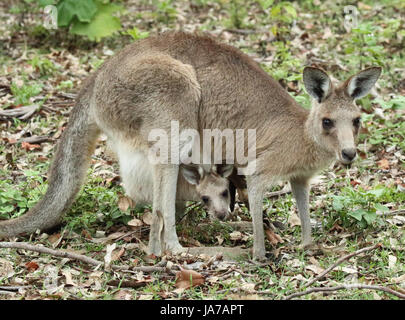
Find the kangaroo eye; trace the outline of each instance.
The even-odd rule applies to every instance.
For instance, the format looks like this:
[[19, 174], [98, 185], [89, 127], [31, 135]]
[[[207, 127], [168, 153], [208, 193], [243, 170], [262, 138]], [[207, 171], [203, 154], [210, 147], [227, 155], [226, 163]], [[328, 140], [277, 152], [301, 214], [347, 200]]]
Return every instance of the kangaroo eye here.
[[209, 200], [209, 197], [205, 196], [201, 196], [203, 197], [201, 198], [204, 203], [207, 204]]
[[222, 192], [221, 195], [221, 196], [225, 198], [228, 197], [228, 190], [226, 190]]
[[357, 119], [356, 117], [353, 121], [353, 125], [356, 127], [359, 127], [361, 122], [361, 120], [359, 116]]
[[331, 119], [327, 118], [323, 118], [322, 120], [322, 124], [323, 128], [327, 130], [327, 129], [331, 129], [333, 126], [333, 121]]

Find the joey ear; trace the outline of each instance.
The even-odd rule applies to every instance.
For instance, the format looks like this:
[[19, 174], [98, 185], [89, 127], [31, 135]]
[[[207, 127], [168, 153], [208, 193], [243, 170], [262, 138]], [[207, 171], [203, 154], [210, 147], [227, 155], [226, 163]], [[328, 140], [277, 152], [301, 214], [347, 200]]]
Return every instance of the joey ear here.
[[183, 176], [188, 183], [193, 185], [197, 185], [199, 183], [200, 179], [200, 174], [198, 169], [194, 167], [190, 166], [181, 166], [181, 172]]
[[323, 101], [330, 93], [332, 88], [332, 84], [330, 79], [328, 75], [322, 70], [314, 67], [305, 67], [303, 73], [303, 79], [305, 88], [309, 95], [316, 99], [319, 103]]
[[345, 90], [346, 94], [354, 99], [358, 99], [368, 94], [378, 79], [381, 73], [382, 69], [381, 67], [372, 67], [361, 71], [355, 75], [350, 78], [346, 82], [346, 86]]
[[228, 178], [233, 172], [234, 168], [233, 164], [225, 164], [223, 165], [219, 165], [217, 168], [217, 173], [224, 178]]

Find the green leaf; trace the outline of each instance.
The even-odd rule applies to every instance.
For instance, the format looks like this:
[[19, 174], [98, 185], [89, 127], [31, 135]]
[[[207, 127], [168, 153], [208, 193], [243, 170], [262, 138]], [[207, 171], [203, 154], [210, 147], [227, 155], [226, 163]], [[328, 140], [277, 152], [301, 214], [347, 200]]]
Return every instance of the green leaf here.
[[138, 28], [134, 27], [135, 28], [129, 29], [125, 32], [135, 40], [139, 40], [140, 39], [147, 38], [149, 36], [149, 32], [141, 32]]
[[263, 10], [265, 10], [271, 6], [274, 2], [274, 0], [261, 0], [260, 3], [261, 6]]
[[58, 3], [57, 7], [58, 11], [58, 27], [64, 27], [68, 26], [74, 21], [86, 22], [90, 22], [97, 11], [97, 6], [93, 0], [82, 0], [78, 1], [74, 0], [63, 0]]
[[380, 189], [376, 189], [368, 191], [367, 194], [369, 194], [373, 195], [377, 198], [381, 197], [384, 194], [385, 190], [384, 188], [378, 188]]
[[89, 23], [84, 23], [76, 20], [72, 26], [70, 32], [74, 34], [87, 36], [90, 40], [94, 41], [98, 41], [102, 38], [108, 36], [121, 29], [120, 19], [111, 15], [118, 11], [122, 10], [122, 7], [118, 5], [110, 3], [108, 4], [97, 3], [98, 8], [97, 12], [93, 18]]
[[343, 209], [344, 205], [342, 199], [339, 197], [334, 197], [332, 205], [334, 210], [339, 211]]
[[290, 4], [286, 4], [284, 7], [284, 8], [288, 14], [294, 18], [298, 17], [297, 16], [297, 13], [294, 7]]
[[46, 7], [48, 5], [54, 5], [56, 2], [56, 0], [39, 0], [39, 2], [38, 3], [40, 7]]
[[375, 221], [377, 216], [375, 212], [368, 211], [367, 213], [366, 211], [364, 215], [363, 213], [363, 216], [366, 221], [368, 225], [370, 225]]
[[367, 213], [365, 210], [359, 209], [359, 210], [348, 212], [348, 215], [354, 218], [359, 221], [361, 221], [363, 217], [363, 215]]
[[388, 212], [389, 210], [390, 209], [385, 206], [378, 203], [377, 202], [374, 206], [376, 210], [383, 212]]

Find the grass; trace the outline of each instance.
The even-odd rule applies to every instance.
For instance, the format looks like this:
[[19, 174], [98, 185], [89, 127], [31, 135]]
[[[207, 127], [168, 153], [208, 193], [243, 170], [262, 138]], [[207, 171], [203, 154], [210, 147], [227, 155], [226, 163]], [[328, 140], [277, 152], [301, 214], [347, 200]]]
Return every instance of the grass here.
[[[377, 95], [370, 95], [357, 102], [363, 111], [363, 127], [359, 139], [360, 157], [351, 168], [332, 167], [322, 172], [311, 193], [311, 218], [317, 223], [313, 235], [316, 241], [331, 249], [329, 253], [313, 256], [299, 248], [301, 233], [300, 226], [290, 227], [288, 221], [297, 208], [291, 194], [264, 200], [263, 207], [269, 220], [283, 223], [286, 228], [275, 230], [285, 241], [274, 246], [265, 243], [271, 257], [266, 267], [242, 260], [228, 266], [224, 261], [202, 271], [207, 281], [202, 286], [176, 291], [174, 276], [156, 273], [135, 275], [139, 281], [149, 281], [146, 286], [134, 289], [106, 285], [112, 279], [133, 279], [134, 275], [94, 271], [73, 261], [63, 262], [52, 257], [5, 250], [0, 255], [11, 263], [15, 275], [10, 277], [0, 274], [0, 286], [20, 283], [33, 285], [32, 289], [16, 295], [17, 298], [88, 299], [117, 299], [123, 291], [134, 299], [225, 299], [256, 298], [279, 299], [288, 292], [298, 290], [305, 281], [315, 276], [314, 267], [326, 268], [335, 262], [340, 256], [377, 242], [383, 243], [383, 248], [345, 262], [343, 266], [358, 272], [332, 271], [325, 280], [330, 284], [356, 282], [386, 285], [404, 291], [403, 285], [393, 281], [405, 273], [405, 255], [400, 245], [405, 242], [404, 223], [391, 217], [384, 218], [376, 213], [404, 208], [404, 153], [405, 147], [403, 67], [405, 63], [402, 44], [405, 35], [401, 16], [405, 9], [402, 1], [363, 1], [357, 5], [360, 13], [359, 25], [349, 33], [343, 28], [342, 4], [321, 1], [203, 0], [189, 1], [140, 1], [131, 8], [137, 14], [121, 16], [124, 29], [99, 43], [91, 43], [87, 39], [41, 28], [33, 13], [24, 6], [9, 7], [9, 18], [1, 25], [4, 41], [0, 41], [0, 84], [6, 83], [8, 89], [0, 92], [0, 109], [6, 109], [36, 103], [42, 106], [29, 120], [11, 119], [0, 121], [0, 219], [7, 219], [23, 214], [36, 203], [46, 189], [46, 175], [55, 142], [43, 142], [40, 149], [24, 149], [20, 140], [27, 137], [46, 135], [57, 140], [71, 110], [71, 100], [59, 95], [75, 93], [86, 76], [99, 67], [108, 56], [128, 43], [167, 29], [206, 30], [251, 55], [304, 107], [310, 108], [310, 100], [302, 85], [302, 70], [307, 63], [322, 67], [340, 81], [365, 67], [378, 64], [384, 68], [378, 84]], [[73, 250], [100, 260], [104, 258], [107, 242], [96, 236], [102, 230], [106, 236], [116, 233], [137, 232], [117, 241], [117, 247], [125, 250], [115, 264], [148, 265], [161, 260], [148, 258], [139, 245], [148, 239], [147, 225], [137, 231], [126, 224], [133, 218], [142, 219], [150, 208], [130, 208], [122, 212], [117, 204], [124, 191], [117, 180], [118, 166], [106, 153], [105, 143], [101, 142], [96, 150], [86, 183], [72, 207], [64, 218], [63, 227], [55, 235], [65, 232], [57, 248]], [[206, 214], [198, 204], [189, 208], [188, 218], [177, 229], [184, 245], [194, 245], [197, 240], [203, 245], [218, 245], [220, 238], [223, 246], [252, 246], [252, 233], [243, 232], [244, 240], [231, 240], [232, 228], [215, 223], [203, 232], [198, 231], [201, 223], [208, 222]], [[301, 298], [306, 299], [396, 299], [384, 293], [361, 290], [343, 290], [326, 295], [315, 293]], [[57, 266], [58, 284], [63, 285], [67, 279], [62, 272], [69, 271], [76, 284], [89, 282], [88, 286], [63, 286], [52, 293], [44, 285], [45, 265]], [[51, 234], [18, 239], [51, 246], [56, 243]], [[204, 262], [205, 257], [168, 257], [177, 265]], [[24, 264], [32, 260], [39, 264], [38, 270], [29, 271]], [[242, 206], [238, 219], [250, 220], [248, 210]], [[18, 24], [23, 11], [26, 24]]]

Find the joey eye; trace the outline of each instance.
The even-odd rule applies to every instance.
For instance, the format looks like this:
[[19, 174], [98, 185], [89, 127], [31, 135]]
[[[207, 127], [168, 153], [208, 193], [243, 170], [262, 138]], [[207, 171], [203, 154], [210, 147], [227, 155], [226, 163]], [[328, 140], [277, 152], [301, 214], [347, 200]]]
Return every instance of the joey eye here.
[[228, 197], [228, 190], [224, 190], [221, 194], [221, 196], [225, 198]]
[[203, 197], [201, 198], [204, 203], [207, 204], [209, 200], [209, 197], [205, 196], [201, 196]]
[[359, 117], [358, 117], [353, 120], [353, 124], [355, 127], [359, 127], [361, 122], [361, 118]]
[[333, 126], [334, 125], [332, 120], [328, 118], [323, 118], [322, 121], [322, 125], [325, 130], [331, 129]]

